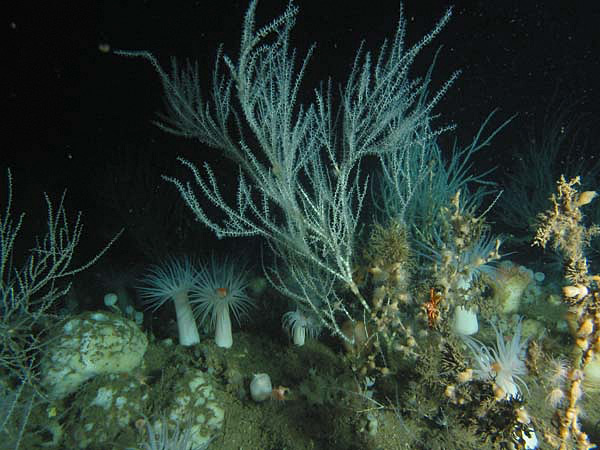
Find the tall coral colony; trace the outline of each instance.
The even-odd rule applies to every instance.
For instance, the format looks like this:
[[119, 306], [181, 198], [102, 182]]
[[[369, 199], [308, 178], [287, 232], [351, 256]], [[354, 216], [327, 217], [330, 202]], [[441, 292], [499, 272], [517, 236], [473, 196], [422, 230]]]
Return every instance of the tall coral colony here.
[[[116, 51], [121, 56], [144, 58], [156, 70], [163, 86], [166, 109], [157, 125], [169, 133], [194, 139], [232, 162], [239, 172], [236, 192], [222, 196], [222, 181], [209, 165], [178, 157], [188, 177], [162, 176], [176, 189], [197, 220], [221, 238], [259, 237], [269, 253], [264, 271], [274, 294], [289, 300], [292, 309], [283, 315], [282, 325], [298, 347], [324, 329], [345, 345], [348, 355], [341, 360], [369, 408], [370, 429], [388, 408], [382, 403], [396, 396], [395, 411], [409, 430], [436, 427], [439, 439], [431, 447], [450, 448], [444, 440], [457, 435], [474, 440], [463, 448], [475, 448], [483, 443], [505, 448], [537, 448], [536, 431], [547, 440], [551, 423], [539, 406], [531, 379], [543, 372], [534, 370], [533, 350], [537, 344], [542, 362], [551, 351], [536, 343], [548, 328], [560, 335], [564, 311], [555, 307], [555, 317], [541, 317], [547, 309], [539, 299], [558, 286], [538, 286], [532, 272], [509, 261], [500, 264], [503, 238], [494, 234], [486, 216], [500, 195], [487, 173], [470, 173], [476, 166], [470, 158], [512, 120], [508, 119], [489, 134], [485, 129], [491, 113], [468, 146], [454, 148], [448, 161], [441, 136], [453, 128], [453, 124], [437, 124], [436, 106], [460, 74], [454, 71], [433, 91], [432, 69], [422, 77], [412, 78], [414, 58], [440, 34], [453, 12], [450, 7], [429, 32], [411, 46], [406, 47], [406, 18], [401, 14], [395, 36], [373, 54], [360, 45], [346, 81], [338, 89], [327, 83], [312, 91], [313, 100], [298, 94], [312, 50], [300, 62], [290, 43], [298, 9], [292, 1], [276, 19], [256, 30], [257, 0], [251, 0], [244, 21], [238, 58], [217, 51], [211, 95], [201, 95], [198, 64], [173, 64], [171, 73], [164, 70], [155, 56], [145, 51]], [[579, 444], [589, 442], [577, 419], [584, 378], [591, 382], [599, 347], [599, 280], [587, 275], [588, 263], [583, 249], [600, 230], [583, 228], [579, 208], [594, 199], [595, 192], [574, 193], [575, 180], [567, 184], [563, 178], [552, 210], [541, 215], [547, 226], [538, 231], [537, 242], [543, 246], [552, 237], [566, 254], [568, 284], [561, 293], [575, 317], [573, 321], [581, 360], [558, 378], [557, 389], [549, 399], [559, 410], [560, 442], [565, 449], [572, 435]], [[139, 291], [153, 310], [172, 300], [175, 307], [181, 345], [195, 345], [199, 340], [194, 317], [214, 331], [215, 345], [225, 349], [233, 346], [232, 317], [239, 323], [255, 304], [246, 293], [248, 282], [246, 267], [213, 257], [196, 269], [189, 258], [174, 259], [150, 269]], [[251, 396], [258, 403], [274, 396], [270, 377], [259, 368], [249, 385]], [[311, 366], [305, 376], [323, 385], [328, 375]], [[382, 183], [377, 191], [365, 172], [375, 164]], [[379, 215], [371, 240], [364, 240], [371, 216]], [[418, 448], [419, 433], [405, 433], [402, 439], [416, 439], [406, 447]], [[313, 345], [287, 351], [310, 356]], [[523, 404], [527, 400], [537, 417], [531, 420]], [[480, 328], [478, 314], [492, 324]], [[514, 324], [512, 336], [506, 336], [506, 324]], [[443, 391], [452, 404], [438, 402]], [[325, 358], [315, 358], [315, 367]], [[486, 333], [493, 334], [489, 346]]]

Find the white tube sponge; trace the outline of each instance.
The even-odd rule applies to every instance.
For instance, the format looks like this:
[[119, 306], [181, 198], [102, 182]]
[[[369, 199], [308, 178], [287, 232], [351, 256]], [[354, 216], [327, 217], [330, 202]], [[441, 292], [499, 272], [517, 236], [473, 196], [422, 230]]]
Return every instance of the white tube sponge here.
[[250, 391], [252, 399], [256, 402], [261, 402], [271, 398], [273, 390], [271, 380], [269, 375], [265, 373], [258, 373], [260, 374], [255, 374], [250, 384]]
[[465, 336], [471, 335], [477, 333], [478, 329], [478, 323], [477, 314], [471, 309], [464, 308], [463, 306], [459, 306], [455, 308], [453, 324], [453, 330], [456, 334], [460, 335]]

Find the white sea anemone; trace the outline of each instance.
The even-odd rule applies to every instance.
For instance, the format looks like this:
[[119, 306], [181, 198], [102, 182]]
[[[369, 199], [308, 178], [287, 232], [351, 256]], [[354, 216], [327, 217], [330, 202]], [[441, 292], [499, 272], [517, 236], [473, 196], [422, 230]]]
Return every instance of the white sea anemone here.
[[492, 323], [496, 336], [496, 348], [491, 348], [479, 341], [468, 336], [463, 336], [464, 341], [471, 351], [477, 367], [473, 370], [477, 379], [493, 381], [504, 393], [507, 400], [522, 393], [518, 382], [527, 390], [527, 386], [521, 376], [526, 375], [527, 371], [524, 359], [527, 345], [527, 341], [521, 341], [521, 318], [519, 318], [513, 337], [506, 340], [498, 328]]
[[318, 336], [321, 328], [318, 323], [309, 313], [305, 312], [300, 309], [296, 309], [295, 311], [287, 311], [282, 317], [282, 323], [283, 327], [292, 337], [294, 344], [298, 346], [303, 346], [305, 342], [306, 337], [313, 338]]
[[477, 240], [473, 242], [466, 248], [457, 248], [453, 242], [447, 243], [439, 236], [435, 234], [433, 245], [421, 242], [416, 242], [425, 250], [419, 254], [432, 261], [440, 267], [447, 266], [456, 274], [455, 277], [456, 287], [465, 290], [469, 290], [475, 281], [484, 274], [494, 279], [496, 271], [496, 261], [506, 255], [495, 254], [503, 242], [501, 238], [484, 231]]
[[495, 261], [502, 256], [494, 257], [491, 256], [502, 243], [501, 239], [484, 231], [476, 242], [472, 243], [471, 247], [457, 254], [457, 258], [454, 264], [459, 274], [458, 287], [467, 290], [471, 287], [474, 280], [478, 278], [483, 274], [494, 277], [496, 270]]
[[559, 357], [552, 358], [545, 364], [546, 370], [545, 376], [548, 382], [554, 387], [559, 387], [564, 389], [568, 380], [568, 377], [570, 369], [570, 364], [566, 357], [561, 356], [557, 356]]
[[215, 328], [215, 343], [221, 348], [231, 348], [233, 341], [231, 327], [230, 310], [238, 324], [242, 315], [247, 313], [254, 301], [246, 295], [245, 291], [248, 281], [244, 266], [237, 266], [227, 258], [219, 262], [212, 256], [210, 263], [202, 265], [197, 273], [197, 282], [192, 295], [192, 301], [196, 315], [201, 316], [201, 322], [206, 321], [210, 316], [210, 325]]
[[191, 417], [187, 419], [182, 426], [179, 422], [175, 422], [173, 426], [170, 426], [168, 417], [162, 414], [153, 424], [148, 418], [140, 419], [140, 425], [145, 423], [146, 429], [146, 440], [142, 444], [144, 450], [203, 450], [207, 449], [212, 439], [198, 447], [194, 441], [194, 434], [198, 433], [193, 429]]
[[556, 387], [549, 392], [546, 397], [546, 401], [554, 410], [564, 405], [566, 399], [566, 395], [563, 389]]
[[187, 257], [172, 259], [161, 265], [152, 266], [142, 281], [142, 285], [137, 289], [148, 308], [154, 311], [162, 306], [169, 300], [173, 300], [176, 313], [180, 345], [189, 346], [199, 343], [199, 334], [189, 300], [189, 293], [195, 283], [195, 271], [192, 261]]

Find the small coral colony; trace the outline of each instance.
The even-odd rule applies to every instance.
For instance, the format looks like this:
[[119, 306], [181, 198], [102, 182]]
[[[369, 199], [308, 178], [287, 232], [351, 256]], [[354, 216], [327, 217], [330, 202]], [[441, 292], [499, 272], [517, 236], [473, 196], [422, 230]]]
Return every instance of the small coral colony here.
[[[140, 324], [156, 311], [174, 311], [180, 347], [213, 346], [227, 358], [236, 349], [236, 328], [274, 308], [272, 301], [288, 305], [268, 339], [289, 343], [297, 353], [324, 345], [335, 353], [354, 381], [337, 394], [352, 399], [353, 413], [365, 419], [365, 426], [354, 431], [372, 448], [592, 448], [600, 435], [600, 275], [592, 270], [591, 247], [600, 229], [583, 214], [594, 207], [595, 191], [583, 188], [578, 177], [559, 179], [530, 219], [536, 233], [524, 246], [514, 237], [495, 234], [491, 222], [500, 194], [469, 160], [511, 121], [484, 137], [487, 119], [472, 144], [443, 158], [441, 144], [450, 127], [434, 127], [434, 108], [457, 77], [456, 73], [436, 92], [430, 93], [431, 72], [423, 79], [409, 79], [409, 68], [416, 55], [439, 34], [452, 13], [448, 11], [431, 32], [411, 47], [404, 48], [404, 20], [401, 15], [397, 35], [374, 55], [359, 51], [346, 83], [316, 91], [313, 103], [301, 106], [296, 96], [307, 59], [298, 63], [288, 46], [297, 11], [292, 3], [278, 19], [258, 30], [254, 28], [256, 1], [251, 2], [244, 21], [239, 60], [219, 53], [209, 100], [200, 96], [195, 66], [177, 67], [168, 75], [148, 52], [118, 51], [120, 55], [148, 60], [161, 77], [167, 110], [158, 123], [167, 132], [194, 138], [201, 145], [217, 149], [241, 175], [231, 201], [211, 168], [180, 159], [191, 180], [166, 177], [201, 224], [238, 245], [248, 236], [260, 237], [264, 253], [245, 267], [236, 256], [198, 260], [191, 256], [173, 257], [148, 268], [136, 287], [146, 317], [124, 309], [111, 294], [104, 298], [108, 307]], [[246, 401], [266, 410], [272, 400], [301, 401], [308, 397], [289, 380], [274, 389], [268, 372], [243, 373]], [[203, 434], [202, 446], [217, 436], [225, 414], [212, 393], [209, 370], [186, 373], [186, 385], [174, 390], [203, 389], [211, 419], [194, 425], [191, 435]], [[59, 399], [93, 376], [65, 374], [60, 344], [53, 341], [43, 385]], [[143, 435], [178, 434], [185, 424], [182, 402], [163, 407], [168, 419], [148, 419], [139, 425]], [[107, 323], [104, 316], [90, 316], [62, 330], [67, 334], [89, 322]], [[382, 165], [368, 181], [361, 163], [371, 158]], [[139, 359], [115, 372], [138, 365], [147, 345], [145, 336], [137, 336]], [[97, 392], [96, 405], [109, 402]], [[89, 374], [104, 373], [96, 366]]]

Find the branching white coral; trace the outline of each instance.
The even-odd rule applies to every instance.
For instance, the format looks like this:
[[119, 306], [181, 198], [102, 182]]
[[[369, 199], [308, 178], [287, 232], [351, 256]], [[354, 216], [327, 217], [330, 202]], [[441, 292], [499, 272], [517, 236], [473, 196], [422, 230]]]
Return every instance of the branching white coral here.
[[[204, 95], [201, 90], [197, 63], [181, 65], [175, 61], [169, 75], [150, 52], [114, 51], [118, 55], [143, 58], [150, 62], [159, 74], [165, 93], [166, 113], [160, 116], [157, 126], [173, 134], [197, 139], [202, 144], [216, 149], [239, 168], [236, 201], [231, 203], [222, 193], [223, 184], [231, 184], [231, 179], [221, 180], [207, 163], [201, 169], [189, 160], [178, 159], [190, 172], [192, 181], [163, 177], [175, 186], [196, 218], [220, 237], [261, 236], [288, 267], [300, 260], [304, 267], [313, 266], [352, 292], [367, 315], [371, 310], [354, 279], [357, 239], [361, 226], [361, 213], [369, 182], [362, 169], [364, 158], [383, 155], [396, 147], [412, 151], [423, 142], [416, 131], [432, 129], [433, 110], [457, 77], [456, 72], [430, 96], [429, 74], [419, 80], [410, 78], [412, 64], [417, 56], [442, 30], [452, 15], [450, 8], [426, 35], [411, 46], [406, 46], [405, 33], [408, 20], [401, 14], [393, 40], [382, 43], [377, 54], [367, 53], [361, 44], [349, 72], [348, 80], [337, 90], [332, 82], [315, 89], [313, 102], [301, 104], [300, 87], [312, 50], [297, 64], [297, 52], [290, 47], [291, 35], [298, 9], [292, 1], [281, 15], [260, 29], [256, 29], [256, 0], [249, 4], [243, 24], [239, 57], [235, 60], [218, 51], [210, 94]], [[324, 297], [324, 309], [315, 309], [320, 321], [341, 338], [345, 338], [337, 324], [337, 317], [354, 308], [344, 308], [345, 296]], [[434, 139], [434, 133], [425, 135], [424, 140]], [[214, 216], [212, 206], [222, 213]]]

